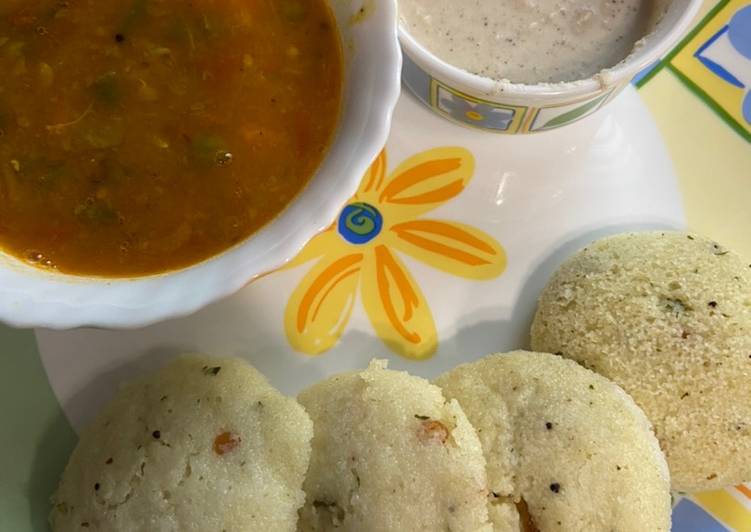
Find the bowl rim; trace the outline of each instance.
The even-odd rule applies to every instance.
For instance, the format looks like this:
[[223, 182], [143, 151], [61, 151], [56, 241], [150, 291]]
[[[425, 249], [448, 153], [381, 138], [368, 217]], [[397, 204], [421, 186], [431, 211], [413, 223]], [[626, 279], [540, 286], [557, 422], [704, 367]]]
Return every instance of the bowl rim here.
[[[443, 60], [430, 51], [407, 30], [401, 16], [399, 20], [399, 38], [405, 54], [412, 60], [429, 73], [436, 72], [435, 78], [441, 81], [449, 80], [459, 87], [467, 87], [479, 94], [516, 98], [529, 96], [544, 100], [558, 100], [562, 97], [576, 97], [601, 91], [604, 86], [613, 85], [604, 81], [613, 80], [630, 79], [646, 67], [660, 58], [678, 41], [692, 23], [701, 8], [703, 0], [671, 0], [662, 19], [657, 25], [654, 31], [643, 38], [644, 45], [633, 50], [630, 55], [614, 66], [606, 69], [587, 79], [552, 83], [541, 83], [533, 84], [517, 83], [506, 80], [497, 80], [472, 73]], [[669, 27], [664, 27], [663, 21], [672, 15], [674, 19]]]
[[[274, 220], [239, 244], [206, 260], [185, 268], [148, 276], [128, 278], [87, 277], [46, 272], [30, 266], [7, 254], [0, 265], [0, 322], [20, 328], [42, 327], [59, 330], [86, 327], [128, 329], [144, 327], [164, 320], [186, 316], [236, 292], [252, 281], [283, 267], [316, 235], [328, 228], [344, 204], [355, 192], [364, 173], [386, 143], [395, 107], [400, 94], [402, 57], [398, 39], [397, 0], [383, 0], [366, 16], [348, 24], [368, 25], [369, 83], [356, 81], [346, 74], [340, 117], [328, 152], [306, 187]], [[248, 263], [247, 248], [258, 241], [267, 245], [256, 266]], [[291, 221], [301, 211], [302, 198], [319, 201], [318, 209], [306, 209], [306, 220]], [[356, 83], [363, 102], [348, 104], [348, 88]], [[340, 177], [330, 187], [322, 184], [321, 174], [334, 174]], [[359, 135], [353, 140], [341, 134], [354, 124], [358, 125]], [[283, 238], [273, 234], [282, 225], [292, 226], [293, 231], [285, 232]], [[350, 44], [343, 32], [341, 44], [346, 49]], [[72, 293], [78, 294], [75, 301], [65, 298]], [[335, 150], [340, 161], [332, 161]], [[350, 58], [356, 58], [360, 52], [354, 51]], [[345, 23], [339, 18], [339, 27]]]

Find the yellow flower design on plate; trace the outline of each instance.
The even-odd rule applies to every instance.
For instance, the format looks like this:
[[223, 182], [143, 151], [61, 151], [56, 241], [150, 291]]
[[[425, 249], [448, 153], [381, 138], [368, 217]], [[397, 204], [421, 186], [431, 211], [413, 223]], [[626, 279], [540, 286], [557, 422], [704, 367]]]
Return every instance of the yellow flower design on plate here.
[[404, 357], [419, 360], [429, 358], [437, 348], [437, 333], [430, 309], [420, 288], [395, 252], [399, 251], [447, 273], [474, 280], [492, 279], [500, 275], [506, 267], [505, 251], [493, 238], [478, 229], [455, 222], [419, 217], [459, 195], [472, 179], [475, 160], [469, 151], [456, 147], [441, 147], [421, 153], [405, 161], [386, 179], [387, 157], [384, 149], [366, 173], [357, 193], [343, 209], [335, 223], [312, 240], [287, 267], [292, 267], [317, 259], [316, 263], [293, 292], [285, 309], [285, 330], [290, 343], [296, 350], [312, 355], [322, 354], [335, 345], [345, 329], [354, 306], [359, 288], [366, 313], [377, 334], [388, 347]]

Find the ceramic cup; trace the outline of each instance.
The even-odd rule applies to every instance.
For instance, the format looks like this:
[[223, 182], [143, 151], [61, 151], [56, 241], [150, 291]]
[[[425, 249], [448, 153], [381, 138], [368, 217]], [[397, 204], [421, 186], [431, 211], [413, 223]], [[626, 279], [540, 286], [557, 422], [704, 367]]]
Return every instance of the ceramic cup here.
[[643, 69], [659, 60], [685, 33], [699, 10], [702, 0], [671, 0], [662, 19], [640, 45], [624, 61], [588, 79], [570, 82], [527, 85], [494, 80], [469, 73], [438, 58], [412, 37], [404, 23], [400, 23], [399, 34], [404, 55], [403, 82], [417, 98], [436, 113], [459, 124], [488, 132], [508, 134], [520, 134], [544, 131], [568, 125], [596, 112], [614, 98]]

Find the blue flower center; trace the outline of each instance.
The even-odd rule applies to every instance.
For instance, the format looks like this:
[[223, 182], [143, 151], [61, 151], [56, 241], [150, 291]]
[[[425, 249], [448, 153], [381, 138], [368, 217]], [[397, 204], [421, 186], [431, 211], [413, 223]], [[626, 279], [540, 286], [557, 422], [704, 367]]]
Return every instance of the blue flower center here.
[[383, 225], [383, 218], [380, 212], [368, 203], [353, 203], [346, 206], [341, 213], [338, 222], [338, 233], [349, 243], [358, 245], [367, 243], [374, 239], [381, 232]]

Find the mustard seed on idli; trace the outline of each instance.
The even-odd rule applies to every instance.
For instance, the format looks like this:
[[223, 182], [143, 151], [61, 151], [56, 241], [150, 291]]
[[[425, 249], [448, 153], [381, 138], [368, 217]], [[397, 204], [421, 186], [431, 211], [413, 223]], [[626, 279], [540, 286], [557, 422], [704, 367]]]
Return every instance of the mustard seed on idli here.
[[311, 387], [298, 397], [313, 419], [314, 433], [310, 466], [304, 486], [307, 497], [301, 515], [299, 531], [404, 532], [491, 531], [487, 513], [485, 463], [476, 433], [455, 401], [446, 401], [439, 388], [418, 377], [386, 369], [385, 363], [374, 361], [366, 371], [338, 375]]
[[295, 531], [297, 512], [304, 500], [302, 485], [310, 454], [312, 423], [300, 405], [272, 388], [263, 376], [242, 360], [190, 356], [177, 359], [153, 375], [123, 387], [83, 434], [67, 465], [53, 502], [51, 522], [54, 532], [80, 531], [122, 532]]
[[550, 530], [593, 532], [616, 530], [623, 532], [669, 532], [671, 510], [669, 474], [665, 460], [644, 414], [616, 384], [570, 361], [553, 355], [518, 351], [513, 353], [492, 355], [476, 362], [459, 366], [438, 378], [436, 382], [448, 398], [457, 399], [479, 435], [487, 462], [488, 481], [492, 496], [489, 504], [495, 532]]
[[696, 235], [678, 232], [648, 232], [624, 234], [603, 239], [572, 256], [555, 274], [541, 296], [531, 335], [533, 349], [560, 353], [612, 379], [634, 398], [650, 419], [669, 463], [674, 490], [686, 491], [709, 490], [751, 480], [751, 300], [751, 266], [738, 255], [716, 243]]

